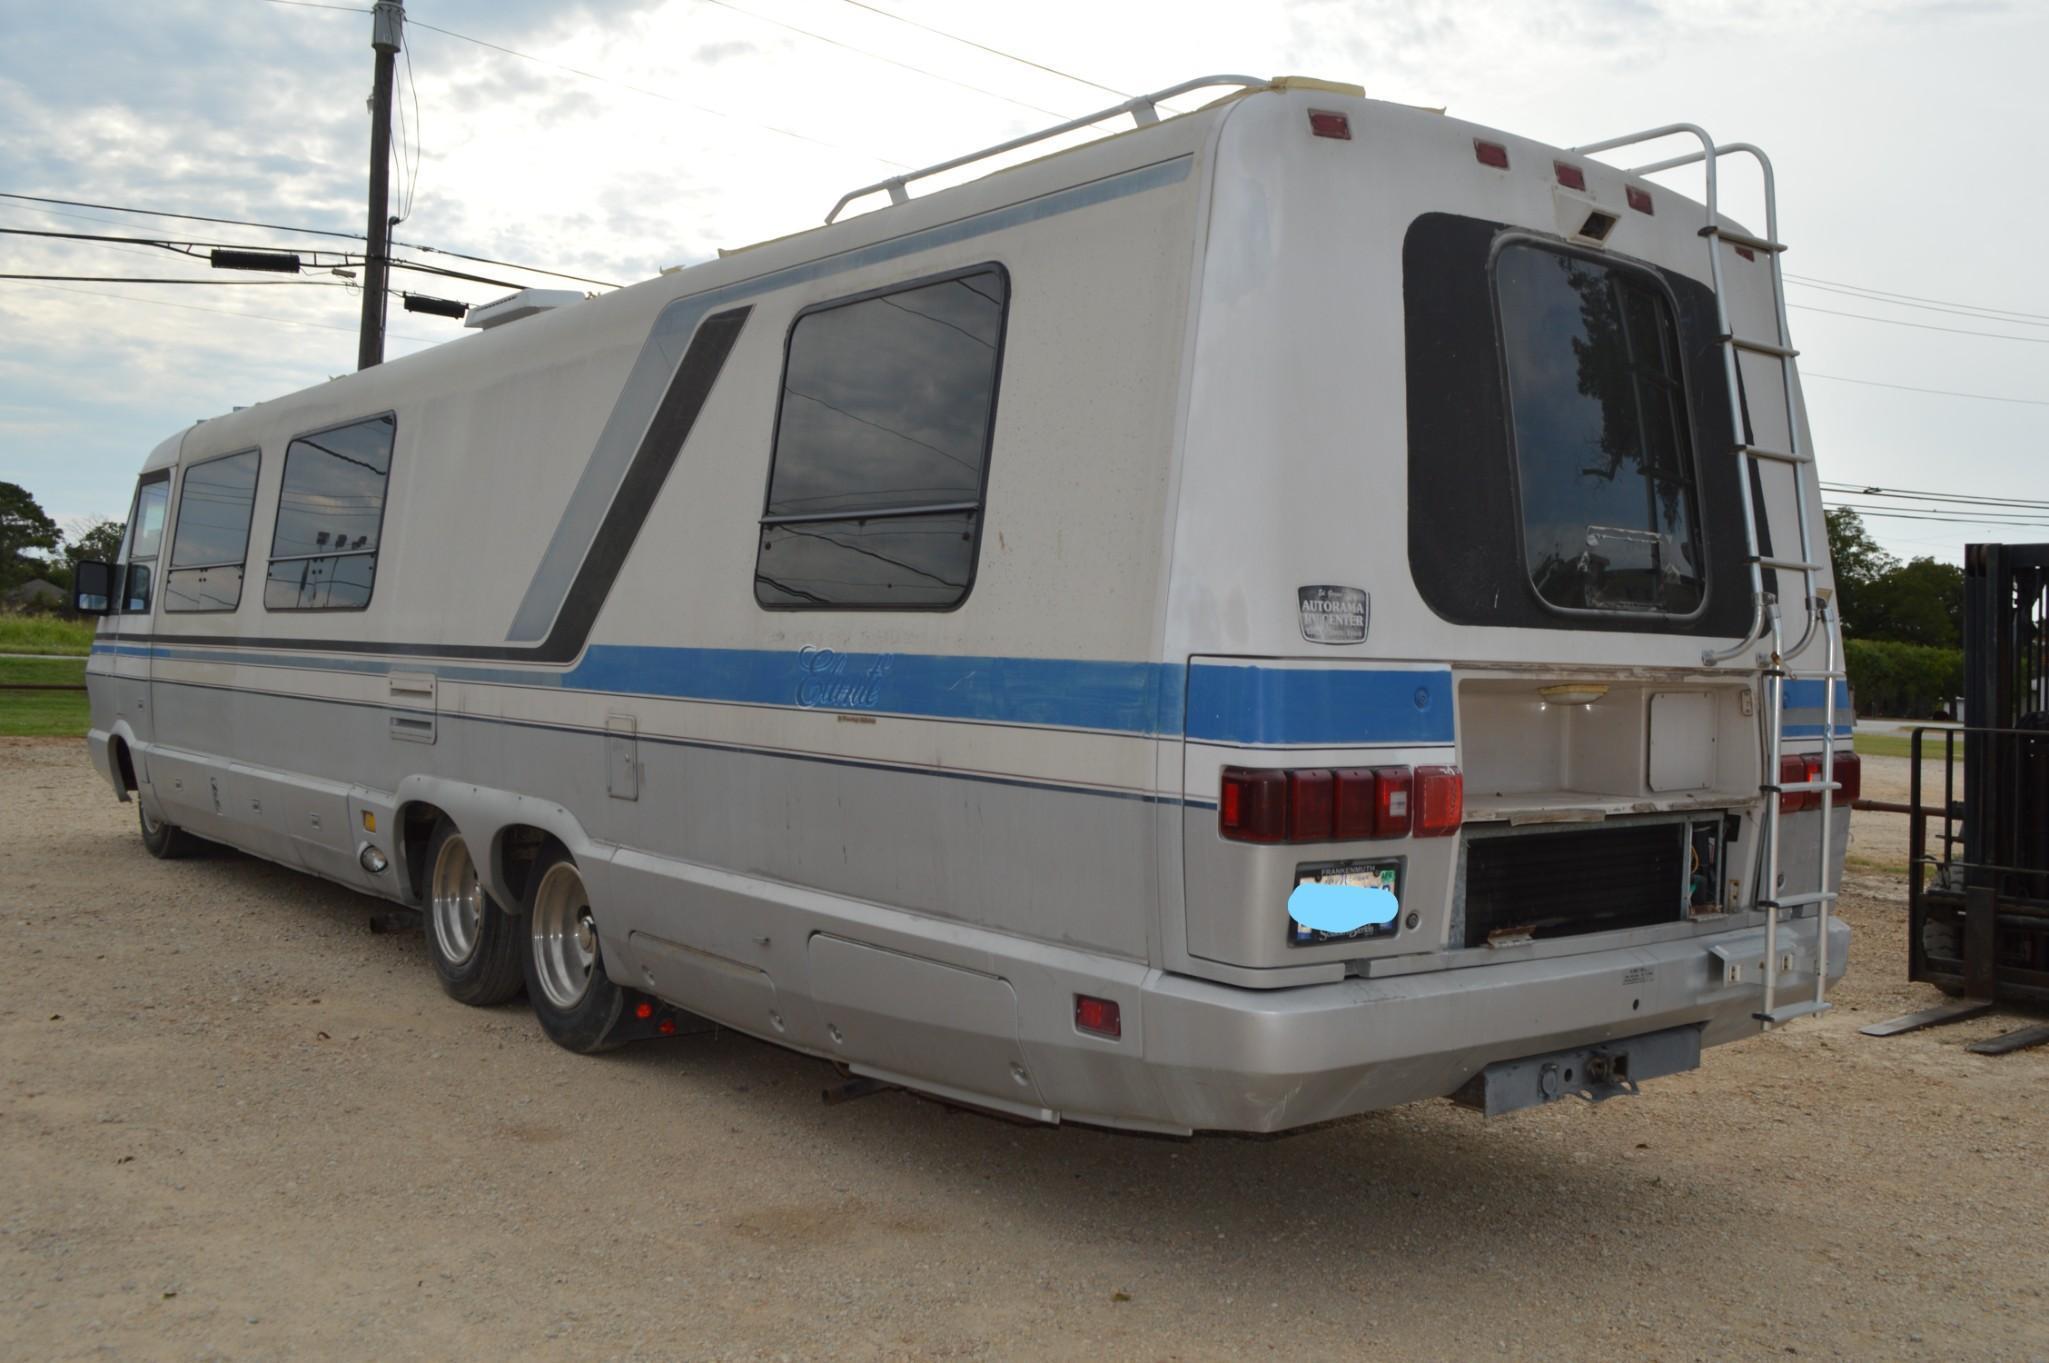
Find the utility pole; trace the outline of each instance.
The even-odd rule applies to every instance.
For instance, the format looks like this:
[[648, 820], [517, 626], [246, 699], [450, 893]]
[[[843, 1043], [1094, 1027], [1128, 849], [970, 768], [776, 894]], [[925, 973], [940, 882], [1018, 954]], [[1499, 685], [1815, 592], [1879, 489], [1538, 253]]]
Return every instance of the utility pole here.
[[360, 333], [358, 367], [364, 370], [383, 362], [390, 228], [388, 204], [392, 114], [396, 56], [402, 43], [403, 0], [376, 0], [373, 12], [374, 85], [371, 104], [372, 130], [369, 171], [368, 248]]

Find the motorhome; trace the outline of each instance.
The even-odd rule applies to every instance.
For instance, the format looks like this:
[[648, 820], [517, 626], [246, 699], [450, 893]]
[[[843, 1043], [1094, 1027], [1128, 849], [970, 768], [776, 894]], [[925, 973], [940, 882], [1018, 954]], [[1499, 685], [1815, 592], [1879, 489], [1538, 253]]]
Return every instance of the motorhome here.
[[[1600, 1100], [1824, 1006], [1849, 938], [1831, 912], [1856, 780], [1817, 483], [1785, 316], [1769, 161], [1684, 124], [1562, 149], [1310, 79], [1193, 80], [1042, 133], [854, 191], [820, 227], [590, 298], [516, 303], [472, 336], [189, 427], [147, 457], [118, 564], [80, 571], [84, 605], [104, 611], [90, 665], [91, 756], [157, 856], [218, 842], [415, 909], [446, 991], [476, 1006], [526, 997], [547, 1034], [576, 1052], [614, 1045], [650, 1010], [675, 1010], [839, 1064], [852, 1075], [1018, 1116], [1165, 1132], [1272, 1131], [1447, 1094], [1493, 1113], [1574, 1095]], [[1745, 228], [1722, 211], [1720, 183], [1762, 171], [1766, 220]]]

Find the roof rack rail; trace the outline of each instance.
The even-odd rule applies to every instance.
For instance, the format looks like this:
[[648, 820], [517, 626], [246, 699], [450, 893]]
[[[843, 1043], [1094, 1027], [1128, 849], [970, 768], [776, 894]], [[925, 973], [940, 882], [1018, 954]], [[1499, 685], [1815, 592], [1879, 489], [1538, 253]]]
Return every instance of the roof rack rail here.
[[1124, 115], [1130, 115], [1138, 128], [1158, 122], [1157, 103], [1198, 89], [1225, 86], [1259, 89], [1276, 83], [1272, 79], [1243, 75], [1220, 74], [1197, 78], [1133, 98], [1115, 106], [952, 159], [857, 188], [842, 196], [823, 220], [832, 224], [851, 201], [886, 190], [893, 205], [908, 201], [907, 185], [911, 182], [1024, 147]]

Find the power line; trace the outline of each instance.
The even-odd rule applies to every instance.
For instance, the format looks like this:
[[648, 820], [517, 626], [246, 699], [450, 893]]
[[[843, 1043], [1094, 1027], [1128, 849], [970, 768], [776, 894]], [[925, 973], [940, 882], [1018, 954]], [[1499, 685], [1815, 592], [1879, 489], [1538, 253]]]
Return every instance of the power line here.
[[899, 169], [910, 169], [904, 164], [869, 152], [832, 143], [777, 125], [751, 119], [601, 74], [583, 70], [422, 21], [408, 18], [409, 27], [425, 29], [536, 64], [567, 72], [585, 80], [618, 86], [644, 96], [690, 108], [724, 119], [846, 154], [859, 156]]
[[270, 286], [343, 287], [341, 281], [305, 280], [263, 280], [217, 279], [205, 277], [168, 277], [98, 276], [18, 273], [0, 273], [0, 279], [26, 281], [98, 282], [214, 286]]
[[[29, 287], [139, 305], [203, 312], [215, 315], [279, 325], [354, 333], [359, 329], [353, 325], [346, 326], [279, 317], [272, 315], [183, 303], [157, 298], [147, 298], [95, 290], [71, 288], [60, 284], [30, 283]], [[425, 345], [440, 344], [433, 338], [390, 333], [394, 338]]]
[[842, 0], [851, 6], [975, 49], [1125, 99], [1133, 98], [1130, 93], [970, 39], [858, 0]]
[[2049, 320], [2031, 320], [2025, 317], [1895, 298], [1889, 298], [1871, 291], [1814, 284], [1796, 283], [1796, 287], [1813, 289], [1863, 302], [1878, 302], [1885, 305], [1903, 307], [2007, 324], [2049, 327]]
[[2049, 509], [2049, 501], [2004, 497], [1982, 497], [1950, 492], [1905, 490], [1843, 482], [1823, 481], [1819, 485], [1824, 492], [1848, 495], [1922, 499], [1957, 502], [1972, 505], [1979, 505]]
[[1826, 509], [1842, 509], [1855, 511], [1859, 516], [1958, 525], [1997, 526], [2019, 528], [2049, 528], [2049, 520], [2031, 520], [2003, 518], [1935, 515], [1909, 511], [1895, 511], [1877, 508], [1867, 508], [1841, 503], [1824, 503]]
[[[361, 233], [180, 213], [0, 191], [0, 198], [35, 203], [215, 224], [240, 226], [272, 231], [364, 241], [366, 237]], [[616, 282], [586, 277], [448, 249], [420, 243], [393, 240], [394, 246], [485, 264], [610, 288], [623, 287]]]
[[2049, 400], [1983, 394], [1930, 388], [1819, 373], [1803, 369], [1799, 372], [1802, 380], [1812, 378], [1919, 393], [2024, 405], [2049, 406]]
[[2015, 336], [1955, 328], [1900, 319], [1887, 318], [1844, 312], [1808, 305], [1788, 303], [1787, 308], [1809, 311], [1885, 324], [1956, 334], [2037, 344], [2049, 344], [2049, 336], [2043, 338]]
[[1815, 286], [1854, 291], [1884, 298], [1931, 304], [1941, 304], [1973, 311], [2049, 322], [2049, 314], [2001, 309], [1964, 303], [1958, 301], [1897, 293], [1849, 283], [1799, 275], [1788, 272], [1783, 277], [1790, 281]]
[[285, 5], [294, 7], [320, 9], [354, 13], [369, 14], [375, 12], [369, 8], [329, 3], [322, 0], [268, 0], [268, 3]]
[[1019, 100], [982, 87], [889, 57], [841, 40], [742, 8], [725, 0], [704, 0], [709, 3], [835, 47], [839, 47], [896, 67], [1062, 121], [1067, 120], [1070, 116]]

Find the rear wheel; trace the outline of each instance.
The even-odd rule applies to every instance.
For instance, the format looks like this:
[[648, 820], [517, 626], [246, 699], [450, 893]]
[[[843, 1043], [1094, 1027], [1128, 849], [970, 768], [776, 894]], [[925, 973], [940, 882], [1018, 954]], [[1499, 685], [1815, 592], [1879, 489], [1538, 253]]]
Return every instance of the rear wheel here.
[[521, 927], [483, 890], [467, 841], [445, 816], [437, 823], [428, 846], [426, 888], [429, 950], [444, 990], [458, 1001], [474, 1006], [498, 1005], [516, 996], [524, 983], [520, 959]]
[[155, 857], [161, 859], [177, 859], [189, 855], [195, 848], [195, 839], [179, 827], [152, 815], [146, 802], [138, 796], [137, 803], [141, 836], [146, 849]]
[[573, 857], [558, 844], [550, 844], [531, 869], [525, 914], [527, 949], [523, 954], [528, 998], [545, 1033], [553, 1040], [571, 1051], [586, 1054], [609, 1048], [607, 1041], [624, 1009], [625, 995], [605, 971], [589, 895]]

